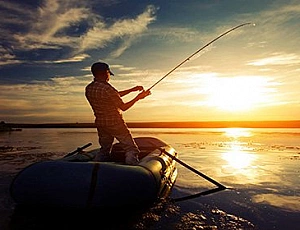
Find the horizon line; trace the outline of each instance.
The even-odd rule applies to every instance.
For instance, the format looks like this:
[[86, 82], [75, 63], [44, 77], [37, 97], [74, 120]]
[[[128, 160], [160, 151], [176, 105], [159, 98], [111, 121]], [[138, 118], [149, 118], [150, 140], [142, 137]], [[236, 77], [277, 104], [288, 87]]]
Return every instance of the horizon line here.
[[[254, 121], [250, 120], [248, 121], [157, 121], [149, 122], [151, 121], [141, 122], [126, 122], [129, 128], [300, 128], [300, 120], [264, 120]], [[95, 124], [92, 122], [75, 122], [71, 123], [61, 122], [49, 122], [45, 123], [4, 123], [4, 124], [13, 128], [96, 128]]]

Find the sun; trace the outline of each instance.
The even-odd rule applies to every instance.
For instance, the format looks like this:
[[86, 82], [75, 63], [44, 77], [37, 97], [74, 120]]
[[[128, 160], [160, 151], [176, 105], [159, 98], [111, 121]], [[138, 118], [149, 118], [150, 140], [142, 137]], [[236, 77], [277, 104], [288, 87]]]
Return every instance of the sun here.
[[207, 102], [209, 106], [217, 107], [222, 110], [231, 111], [244, 111], [253, 109], [257, 105], [265, 100], [265, 80], [255, 77], [228, 77], [224, 78], [217, 78], [211, 79], [207, 84], [208, 101]]

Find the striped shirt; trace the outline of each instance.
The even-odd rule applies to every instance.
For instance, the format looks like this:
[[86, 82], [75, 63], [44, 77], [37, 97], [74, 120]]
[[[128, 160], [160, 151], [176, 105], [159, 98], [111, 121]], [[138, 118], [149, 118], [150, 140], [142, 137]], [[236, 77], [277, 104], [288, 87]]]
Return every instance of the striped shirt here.
[[110, 126], [122, 122], [124, 122], [122, 114], [120, 107], [124, 103], [121, 98], [117, 90], [111, 85], [105, 81], [94, 81], [85, 87], [85, 95], [92, 108], [93, 111], [96, 118], [95, 121], [96, 125], [106, 126]]

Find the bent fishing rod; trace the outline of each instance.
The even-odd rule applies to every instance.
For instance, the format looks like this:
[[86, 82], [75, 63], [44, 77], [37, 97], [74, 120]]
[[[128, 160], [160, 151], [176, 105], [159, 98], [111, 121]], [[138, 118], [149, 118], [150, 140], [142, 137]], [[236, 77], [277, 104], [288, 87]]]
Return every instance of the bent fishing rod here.
[[184, 63], [188, 61], [194, 56], [207, 47], [219, 39], [233, 31], [239, 28], [247, 25], [251, 25], [256, 26], [254, 25], [256, 24], [248, 22], [250, 23], [244, 23], [234, 27], [221, 34], [217, 37], [212, 40], [199, 49], [189, 56], [176, 66], [172, 69], [160, 79], [149, 88], [146, 90], [149, 91], [153, 88], [164, 79], [178, 68], [184, 64]]

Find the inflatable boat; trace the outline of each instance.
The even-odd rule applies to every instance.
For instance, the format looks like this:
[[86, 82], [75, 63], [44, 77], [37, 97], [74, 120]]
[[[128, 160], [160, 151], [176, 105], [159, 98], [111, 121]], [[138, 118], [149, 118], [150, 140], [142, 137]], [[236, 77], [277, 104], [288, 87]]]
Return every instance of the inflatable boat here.
[[72, 208], [102, 208], [126, 206], [142, 206], [149, 205], [160, 199], [168, 197], [177, 177], [177, 170], [174, 161], [171, 156], [177, 157], [176, 151], [169, 145], [158, 139], [151, 137], [140, 137], [135, 140], [141, 151], [139, 156], [140, 160], [139, 164], [134, 166], [124, 164], [124, 157], [125, 153], [120, 143], [113, 144], [111, 155], [111, 160], [108, 162], [94, 162], [93, 159], [99, 150], [98, 148], [90, 151], [78, 151], [74, 154], [69, 154], [60, 159], [54, 160], [49, 160], [35, 163], [25, 168], [17, 174], [12, 183], [10, 189], [11, 195], [15, 202], [20, 205], [41, 206]]

